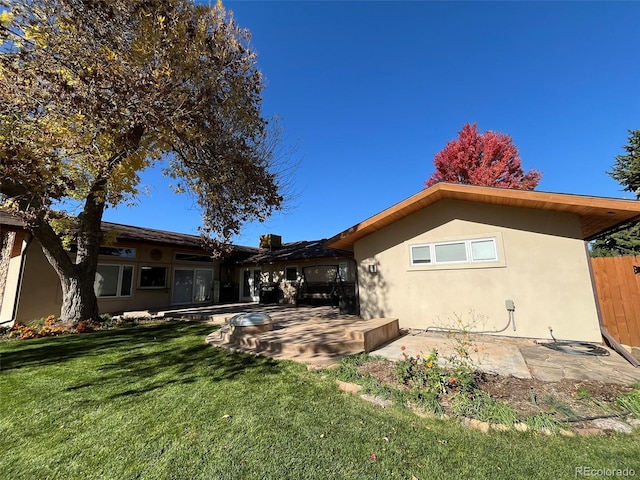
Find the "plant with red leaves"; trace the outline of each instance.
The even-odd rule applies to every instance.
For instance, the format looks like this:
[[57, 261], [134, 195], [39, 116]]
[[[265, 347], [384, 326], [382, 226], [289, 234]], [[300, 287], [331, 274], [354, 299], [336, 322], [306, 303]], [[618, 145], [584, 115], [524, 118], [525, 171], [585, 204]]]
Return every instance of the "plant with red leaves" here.
[[444, 149], [435, 155], [434, 162], [436, 170], [426, 182], [426, 188], [440, 182], [488, 186], [525, 190], [533, 190], [538, 184], [542, 175], [538, 170], [531, 169], [525, 174], [522, 168], [518, 150], [510, 136], [502, 133], [489, 131], [482, 133], [478, 131], [476, 123], [472, 125], [467, 123], [458, 134], [458, 138], [448, 142]]

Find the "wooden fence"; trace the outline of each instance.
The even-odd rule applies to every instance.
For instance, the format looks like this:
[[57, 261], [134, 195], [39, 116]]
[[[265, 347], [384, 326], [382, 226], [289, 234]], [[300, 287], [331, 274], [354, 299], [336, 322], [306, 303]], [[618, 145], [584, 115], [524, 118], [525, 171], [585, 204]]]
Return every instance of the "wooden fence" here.
[[606, 330], [619, 342], [625, 345], [640, 347], [640, 256], [626, 256], [622, 257], [603, 257], [591, 258], [596, 290], [599, 302], [603, 324]]

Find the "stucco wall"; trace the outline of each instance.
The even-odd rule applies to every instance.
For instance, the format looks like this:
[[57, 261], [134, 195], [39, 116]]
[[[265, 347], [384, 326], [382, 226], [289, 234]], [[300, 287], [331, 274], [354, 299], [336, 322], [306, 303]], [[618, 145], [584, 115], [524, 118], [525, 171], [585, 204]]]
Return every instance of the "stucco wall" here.
[[[133, 280], [131, 296], [97, 299], [101, 313], [112, 313], [150, 309], [165, 308], [175, 303], [172, 297], [173, 274], [177, 268], [194, 269], [192, 268], [213, 269], [214, 280], [219, 284], [220, 274], [219, 262], [196, 262], [175, 260], [175, 253], [188, 253], [203, 254], [202, 251], [186, 248], [176, 248], [143, 244], [130, 243], [116, 245], [120, 247], [132, 247], [136, 249], [136, 258], [124, 258], [100, 255], [99, 264], [133, 265]], [[59, 315], [62, 302], [62, 294], [59, 280], [55, 272], [46, 259], [37, 241], [33, 241], [28, 248], [22, 281], [19, 304], [16, 315], [17, 321], [27, 321], [52, 314]], [[163, 266], [167, 268], [166, 288], [140, 288], [140, 274], [142, 266]], [[8, 278], [18, 278], [13, 273]], [[3, 307], [2, 316], [6, 315]], [[10, 290], [8, 284], [6, 290]]]
[[0, 312], [1, 312], [5, 287], [7, 281], [8, 271], [16, 233], [13, 231], [4, 231], [0, 228]]
[[7, 242], [7, 249], [3, 253], [4, 258], [2, 262], [6, 264], [4, 274], [4, 282], [2, 294], [2, 301], [0, 304], [0, 323], [9, 322], [13, 320], [13, 315], [16, 302], [16, 297], [15, 293], [18, 288], [22, 262], [22, 250], [27, 247], [27, 243], [24, 232], [12, 232], [10, 246]]
[[[515, 333], [511, 325], [499, 334], [538, 338], [550, 338], [548, 327], [552, 327], [555, 338], [596, 341], [601, 339], [587, 256], [577, 215], [478, 204], [453, 200], [443, 200], [356, 242], [354, 250], [359, 272], [361, 314], [364, 318], [397, 317], [402, 327], [423, 329], [433, 325], [448, 327], [464, 326], [472, 330], [495, 331], [503, 328], [509, 319], [504, 300], [510, 299], [515, 302]], [[496, 237], [499, 259], [494, 263], [411, 267], [409, 246], [415, 244], [476, 238]], [[369, 267], [376, 264], [377, 273], [369, 273]]]

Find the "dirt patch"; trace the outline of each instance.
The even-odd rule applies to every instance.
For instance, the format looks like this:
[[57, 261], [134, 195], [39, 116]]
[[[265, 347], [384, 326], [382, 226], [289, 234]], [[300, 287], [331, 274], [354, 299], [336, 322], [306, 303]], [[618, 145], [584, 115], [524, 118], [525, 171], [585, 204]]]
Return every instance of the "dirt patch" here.
[[358, 372], [362, 376], [370, 375], [379, 382], [400, 389], [409, 389], [405, 385], [398, 382], [394, 373], [394, 363], [383, 359], [372, 359], [359, 367]]
[[[616, 404], [616, 395], [631, 391], [632, 387], [619, 384], [593, 381], [583, 381], [545, 382], [535, 379], [525, 379], [478, 372], [475, 377], [478, 388], [489, 395], [495, 400], [507, 403], [515, 409], [521, 420], [545, 411], [561, 422], [568, 421], [576, 428], [589, 428], [595, 417], [604, 417], [623, 414], [624, 410]], [[364, 376], [370, 375], [379, 382], [397, 389], [406, 390], [407, 386], [398, 381], [394, 373], [395, 362], [377, 358], [368, 361], [359, 367], [359, 373]], [[448, 394], [442, 396], [442, 404], [446, 412], [449, 401]]]
[[545, 382], [535, 379], [524, 379], [507, 376], [481, 374], [478, 380], [478, 385], [481, 390], [489, 394], [493, 399], [507, 402], [519, 412], [524, 417], [533, 415], [541, 411], [549, 412], [561, 420], [585, 418], [623, 413], [616, 403], [616, 396], [620, 393], [630, 392], [633, 388], [617, 384], [592, 381], [572, 382], [568, 381], [560, 382]]

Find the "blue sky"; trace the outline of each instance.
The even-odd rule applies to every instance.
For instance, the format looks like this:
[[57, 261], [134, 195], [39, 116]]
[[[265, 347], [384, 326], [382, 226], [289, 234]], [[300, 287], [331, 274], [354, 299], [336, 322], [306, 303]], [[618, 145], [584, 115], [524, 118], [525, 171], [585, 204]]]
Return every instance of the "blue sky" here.
[[[477, 123], [481, 131], [492, 130], [509, 134], [519, 149], [525, 171], [533, 167], [544, 173], [537, 190], [626, 198], [633, 198], [606, 174], [627, 141], [629, 129], [640, 129], [640, 37], [636, 31], [640, 16], [640, 2], [493, 2], [363, 1], [341, 2], [311, 1], [226, 1], [225, 6], [234, 12], [236, 21], [252, 32], [252, 42], [268, 84], [264, 94], [264, 114], [281, 116], [285, 132], [285, 148], [294, 147], [293, 160], [300, 162], [291, 180], [295, 195], [285, 210], [263, 224], [249, 224], [234, 242], [255, 247], [261, 233], [282, 234], [284, 242], [330, 237], [421, 190], [433, 170], [433, 158], [466, 122]], [[141, 198], [137, 207], [107, 210], [104, 220], [195, 234], [201, 217], [189, 196], [173, 196], [160, 172], [152, 170], [142, 176], [151, 193]]]

